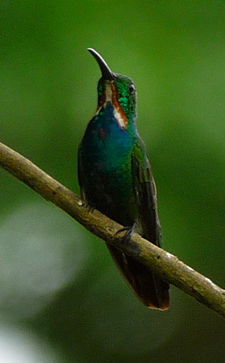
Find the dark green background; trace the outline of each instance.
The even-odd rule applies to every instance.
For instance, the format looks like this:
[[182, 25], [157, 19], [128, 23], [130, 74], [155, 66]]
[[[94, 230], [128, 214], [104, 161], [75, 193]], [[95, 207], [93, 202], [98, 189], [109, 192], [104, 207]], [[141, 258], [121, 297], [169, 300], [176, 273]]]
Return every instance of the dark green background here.
[[[0, 140], [30, 159], [52, 176], [74, 191], [79, 192], [76, 173], [78, 144], [96, 106], [96, 86], [100, 73], [96, 63], [85, 48], [94, 47], [106, 60], [113, 71], [130, 76], [135, 82], [138, 93], [138, 129], [148, 148], [158, 189], [160, 218], [163, 229], [164, 248], [224, 288], [225, 280], [225, 246], [224, 242], [225, 226], [225, 167], [225, 1], [93, 1], [0, 1]], [[69, 217], [2, 170], [0, 170], [0, 319], [0, 344], [7, 340], [11, 345], [10, 352], [18, 362], [18, 345], [23, 356], [30, 354], [28, 362], [104, 363], [223, 362], [225, 353], [225, 322], [217, 315], [175, 288], [171, 289], [171, 308], [166, 312], [151, 311], [139, 302], [121, 278], [103, 243], [86, 231]]]

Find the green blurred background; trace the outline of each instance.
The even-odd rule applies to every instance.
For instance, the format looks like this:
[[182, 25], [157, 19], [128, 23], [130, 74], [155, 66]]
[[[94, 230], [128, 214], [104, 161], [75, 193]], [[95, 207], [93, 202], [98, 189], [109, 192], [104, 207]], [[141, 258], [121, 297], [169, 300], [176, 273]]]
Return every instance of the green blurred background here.
[[[225, 167], [225, 1], [104, 1], [48, 1], [22, 0], [0, 2], [0, 141], [21, 153], [62, 183], [78, 193], [77, 173], [77, 148], [86, 126], [96, 108], [96, 86], [100, 73], [96, 63], [87, 51], [87, 47], [95, 48], [106, 60], [113, 71], [130, 76], [135, 82], [138, 93], [138, 129], [147, 146], [158, 188], [160, 217], [163, 230], [165, 248], [185, 262], [223, 287], [225, 283], [225, 246], [224, 242], [225, 228]], [[225, 323], [220, 317], [174, 287], [171, 290], [171, 308], [166, 312], [151, 311], [141, 304], [123, 281], [103, 243], [62, 212], [4, 171], [0, 169], [0, 320], [0, 359], [5, 362], [30, 362], [102, 363], [220, 362], [224, 362], [225, 348]]]

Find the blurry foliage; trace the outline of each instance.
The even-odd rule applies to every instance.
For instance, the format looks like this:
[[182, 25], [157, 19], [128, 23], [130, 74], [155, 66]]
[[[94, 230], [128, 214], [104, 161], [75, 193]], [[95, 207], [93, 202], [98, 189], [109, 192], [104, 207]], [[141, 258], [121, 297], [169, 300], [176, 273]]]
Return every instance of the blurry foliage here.
[[[138, 91], [138, 128], [148, 148], [158, 188], [160, 217], [163, 228], [165, 248], [219, 284], [224, 287], [225, 233], [225, 192], [224, 188], [225, 170], [224, 166], [225, 156], [225, 7], [223, 1], [126, 1], [120, 2], [99, 0], [43, 2], [23, 0], [17, 2], [1, 1], [0, 6], [0, 89], [1, 141], [20, 152], [68, 187], [77, 192], [76, 157], [78, 143], [96, 107], [96, 83], [100, 76], [98, 67], [85, 49], [92, 46], [104, 57], [113, 71], [133, 77]], [[223, 321], [213, 313], [172, 287], [171, 310], [163, 313], [148, 310], [138, 301], [123, 281], [103, 244], [64, 214], [46, 202], [12, 177], [0, 169], [0, 253], [0, 274], [1, 278], [0, 313], [5, 325], [1, 325], [0, 344], [6, 335], [11, 338], [10, 352], [18, 350], [14, 338], [19, 334], [24, 351], [30, 335], [36, 336], [36, 343], [46, 359], [29, 357], [29, 362], [56, 362], [45, 351], [48, 346], [60, 362], [178, 362], [222, 362], [225, 354], [224, 339], [225, 330]], [[1, 353], [5, 362], [12, 362], [3, 349]]]

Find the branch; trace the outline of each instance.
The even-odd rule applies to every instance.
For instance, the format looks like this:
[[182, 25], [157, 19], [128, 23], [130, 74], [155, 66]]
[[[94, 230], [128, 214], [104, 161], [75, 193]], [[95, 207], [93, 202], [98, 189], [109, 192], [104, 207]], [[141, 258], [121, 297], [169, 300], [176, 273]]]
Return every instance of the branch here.
[[166, 281], [174, 285], [220, 315], [225, 318], [225, 291], [216, 285], [210, 280], [183, 263], [174, 256], [144, 239], [139, 235], [134, 233], [129, 243], [121, 242], [121, 236], [116, 235], [116, 232], [123, 227], [102, 214], [96, 210], [92, 211], [82, 202], [82, 200], [71, 191], [62, 185], [21, 155], [1, 143], [0, 144], [0, 166], [30, 187], [44, 198], [53, 203], [64, 211], [90, 231], [99, 237], [107, 243], [113, 245], [144, 264]]

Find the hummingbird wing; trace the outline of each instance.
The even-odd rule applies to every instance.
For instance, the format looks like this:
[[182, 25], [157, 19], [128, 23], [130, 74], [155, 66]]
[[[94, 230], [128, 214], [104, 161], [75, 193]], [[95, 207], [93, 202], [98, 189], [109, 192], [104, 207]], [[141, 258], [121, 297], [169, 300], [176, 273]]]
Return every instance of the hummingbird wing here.
[[[157, 211], [157, 197], [156, 188], [145, 146], [141, 139], [137, 138], [133, 148], [132, 159], [132, 170], [137, 203], [139, 212], [138, 223], [141, 228], [141, 235], [146, 239], [160, 247], [161, 233], [161, 229]], [[163, 281], [143, 265], [141, 273], [144, 280], [138, 279], [138, 291], [136, 291], [140, 297], [143, 296], [149, 306], [162, 309], [165, 309], [169, 307], [169, 284]]]
[[136, 143], [134, 144], [132, 156], [132, 170], [134, 183], [134, 187], [136, 194], [136, 199], [138, 207], [139, 213], [139, 222], [142, 228], [142, 236], [150, 241], [156, 245], [160, 247], [161, 232], [161, 228], [158, 216], [157, 209], [157, 194], [155, 182], [152, 174], [149, 159], [144, 145], [141, 139], [137, 139]]
[[[138, 232], [146, 239], [160, 247], [160, 225], [157, 212], [157, 202], [156, 189], [145, 147], [142, 141], [138, 138], [134, 145], [131, 158], [134, 187], [139, 214], [137, 222]], [[134, 292], [143, 303], [149, 307], [164, 310], [169, 307], [169, 284], [163, 281], [156, 275], [151, 272], [151, 270], [135, 259], [129, 256], [112, 246], [107, 245], [108, 248], [114, 260], [122, 275], [128, 283]]]

